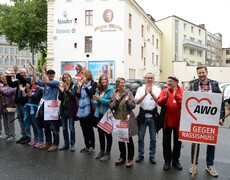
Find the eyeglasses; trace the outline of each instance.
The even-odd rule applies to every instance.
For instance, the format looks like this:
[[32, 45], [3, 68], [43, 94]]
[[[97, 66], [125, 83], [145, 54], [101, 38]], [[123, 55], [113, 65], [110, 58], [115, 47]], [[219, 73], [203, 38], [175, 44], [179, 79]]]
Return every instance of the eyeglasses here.
[[145, 79], [153, 79], [153, 77], [148, 77]]

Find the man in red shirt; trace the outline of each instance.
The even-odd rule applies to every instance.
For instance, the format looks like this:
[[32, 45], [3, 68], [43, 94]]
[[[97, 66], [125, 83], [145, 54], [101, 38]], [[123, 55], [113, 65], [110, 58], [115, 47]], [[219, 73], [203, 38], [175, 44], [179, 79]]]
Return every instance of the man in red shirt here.
[[[167, 171], [168, 170], [170, 169], [170, 165], [172, 160], [172, 165], [178, 169], [178, 170], [182, 170], [182, 167], [179, 161], [181, 148], [181, 141], [178, 140], [178, 134], [180, 121], [180, 117], [182, 98], [182, 94], [184, 90], [183, 88], [182, 88], [178, 85], [179, 81], [177, 77], [173, 76], [169, 76], [167, 80], [167, 83], [168, 87], [163, 89], [160, 94], [158, 98], [157, 103], [161, 107], [165, 105], [167, 107], [165, 116], [163, 132], [163, 154], [165, 162], [163, 169]], [[171, 149], [171, 137], [173, 131], [173, 152]]]

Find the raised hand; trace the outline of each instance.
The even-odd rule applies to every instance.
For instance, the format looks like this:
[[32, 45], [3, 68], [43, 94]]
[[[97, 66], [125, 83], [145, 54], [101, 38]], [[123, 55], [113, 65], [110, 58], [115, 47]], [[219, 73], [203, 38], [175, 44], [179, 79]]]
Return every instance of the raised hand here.
[[18, 67], [19, 66], [15, 65], [14, 64], [13, 69], [16, 75], [18, 72]]
[[25, 86], [24, 88], [22, 84], [19, 84], [19, 88], [21, 91], [25, 91]]
[[119, 93], [115, 93], [115, 96], [116, 100], [120, 100], [120, 94]]
[[10, 75], [11, 73], [11, 71], [6, 68], [8, 67], [5, 67], [4, 70], [7, 75]]
[[128, 101], [130, 98], [130, 94], [127, 94], [125, 98], [125, 101]]
[[32, 69], [35, 69], [35, 67], [32, 63], [31, 60], [29, 63]]
[[45, 62], [42, 67], [42, 71], [46, 71], [47, 67], [47, 63]]
[[60, 83], [59, 86], [59, 90], [62, 92], [64, 92], [64, 87], [62, 83]]

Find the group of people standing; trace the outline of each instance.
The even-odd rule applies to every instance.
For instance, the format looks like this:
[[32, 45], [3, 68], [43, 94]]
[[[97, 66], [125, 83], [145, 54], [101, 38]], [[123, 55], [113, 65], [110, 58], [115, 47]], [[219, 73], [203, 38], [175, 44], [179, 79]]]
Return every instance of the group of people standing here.
[[[0, 89], [0, 110], [2, 115], [5, 132], [5, 138], [7, 142], [15, 142], [14, 113], [17, 112], [22, 136], [16, 143], [27, 144], [41, 150], [47, 150], [51, 152], [58, 150], [69, 150], [73, 153], [76, 148], [75, 125], [75, 121], [79, 120], [83, 135], [85, 147], [80, 150], [81, 153], [92, 154], [95, 150], [95, 141], [94, 128], [110, 108], [113, 113], [114, 119], [124, 120], [129, 115], [128, 126], [129, 135], [128, 142], [118, 142], [120, 154], [119, 158], [115, 162], [116, 166], [126, 163], [126, 167], [132, 167], [135, 153], [134, 148], [133, 136], [138, 135], [138, 156], [135, 161], [139, 163], [144, 160], [144, 155], [145, 137], [147, 126], [149, 129], [150, 140], [149, 149], [149, 162], [156, 165], [155, 153], [156, 155], [156, 128], [158, 111], [157, 106], [166, 106], [166, 111], [163, 126], [163, 157], [165, 162], [163, 168], [164, 170], [168, 171], [172, 165], [179, 170], [183, 170], [180, 161], [181, 147], [182, 143], [178, 139], [178, 134], [179, 128], [183, 88], [179, 86], [179, 79], [174, 76], [167, 76], [167, 88], [161, 89], [154, 83], [154, 73], [147, 73], [145, 76], [146, 84], [139, 87], [134, 97], [132, 93], [125, 89], [125, 78], [116, 78], [115, 87], [109, 85], [109, 81], [107, 75], [101, 75], [98, 82], [94, 82], [91, 70], [84, 70], [82, 79], [78, 79], [77, 83], [73, 83], [70, 73], [64, 73], [62, 76], [62, 83], [54, 79], [55, 75], [55, 70], [46, 70], [46, 63], [42, 68], [42, 80], [38, 79], [36, 69], [32, 63], [33, 76], [28, 79], [27, 69], [23, 68], [18, 72], [16, 65], [13, 70], [16, 74], [16, 80], [12, 80], [10, 73], [6, 69], [6, 74], [2, 75]], [[198, 79], [190, 86], [189, 90], [194, 91], [221, 93], [217, 82], [207, 78], [208, 71], [206, 66], [198, 66], [197, 71]], [[94, 158], [101, 161], [105, 161], [109, 160], [113, 141], [112, 135], [97, 127], [98, 131], [100, 148], [99, 152]], [[60, 100], [60, 120], [55, 120], [45, 119], [45, 114], [44, 101]], [[219, 176], [214, 167], [215, 146], [209, 144], [207, 147], [206, 170], [213, 176]], [[138, 105], [140, 105], [140, 113], [143, 117], [136, 120], [133, 110]], [[59, 132], [60, 126], [62, 126], [64, 141], [63, 146], [59, 147]], [[222, 103], [221, 107], [220, 124], [222, 125], [224, 120], [225, 114], [224, 104]], [[191, 161], [193, 164], [193, 159], [194, 143], [191, 149]], [[30, 130], [31, 125], [33, 129], [33, 139]], [[171, 147], [171, 141], [173, 135], [173, 147]], [[198, 154], [196, 163], [198, 165]], [[92, 106], [96, 106], [95, 110]]]

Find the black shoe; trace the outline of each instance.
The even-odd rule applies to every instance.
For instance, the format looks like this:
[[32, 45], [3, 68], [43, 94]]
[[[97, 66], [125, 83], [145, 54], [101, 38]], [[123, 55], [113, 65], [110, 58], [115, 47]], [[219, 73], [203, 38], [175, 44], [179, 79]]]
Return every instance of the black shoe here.
[[154, 157], [150, 157], [149, 159], [152, 164], [156, 164], [156, 161]]
[[175, 161], [177, 162], [173, 162], [172, 165], [179, 170], [182, 170], [182, 167], [179, 161]]
[[135, 163], [138, 163], [142, 161], [143, 161], [144, 157], [145, 156], [141, 156], [139, 155], [135, 161], [137, 162]]
[[26, 137], [19, 143], [23, 144], [27, 144], [32, 140], [28, 137]]
[[21, 137], [20, 139], [16, 141], [17, 144], [21, 143], [25, 138], [26, 137]]
[[170, 169], [170, 163], [169, 162], [165, 162], [164, 166], [163, 167], [164, 170], [166, 171]]

